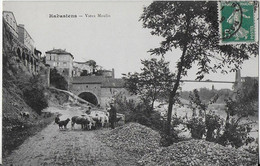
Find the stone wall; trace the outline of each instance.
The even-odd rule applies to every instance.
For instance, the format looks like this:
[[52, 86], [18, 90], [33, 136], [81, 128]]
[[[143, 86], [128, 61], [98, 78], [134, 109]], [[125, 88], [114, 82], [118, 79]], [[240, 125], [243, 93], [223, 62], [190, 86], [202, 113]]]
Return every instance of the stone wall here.
[[99, 105], [100, 103], [102, 94], [101, 93], [101, 84], [72, 84], [72, 88], [69, 90], [73, 93], [78, 96], [80, 94], [84, 92], [90, 92], [94, 94], [97, 97]]

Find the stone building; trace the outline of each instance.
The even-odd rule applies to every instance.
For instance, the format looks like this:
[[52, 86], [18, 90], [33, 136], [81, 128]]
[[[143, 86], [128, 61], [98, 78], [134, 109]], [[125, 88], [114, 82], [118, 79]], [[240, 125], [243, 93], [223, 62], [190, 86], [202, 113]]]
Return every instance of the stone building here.
[[61, 75], [62, 75], [68, 80], [72, 77], [73, 73], [73, 59], [74, 59], [73, 55], [65, 50], [59, 49], [55, 49], [45, 52], [46, 54], [46, 64], [50, 66], [51, 70], [52, 68], [56, 68]]
[[103, 76], [106, 77], [111, 78], [115, 78], [114, 74], [115, 75], [114, 73], [114, 69], [112, 67], [112, 70], [103, 70], [101, 71]]
[[73, 77], [75, 77], [80, 76], [83, 71], [85, 70], [85, 72], [89, 73], [87, 74], [93, 73], [93, 66], [92, 66], [87, 62], [78, 62], [74, 61], [73, 64]]
[[25, 28], [26, 27], [22, 24], [19, 24], [18, 27], [18, 37], [19, 41], [23, 43], [30, 51], [34, 51], [34, 41], [30, 35]]
[[99, 76], [83, 76], [79, 77], [73, 77], [72, 84], [70, 91], [76, 95], [91, 103], [95, 105], [101, 105], [103, 108], [113, 96], [120, 92], [125, 94], [128, 95], [127, 91], [124, 87], [124, 83], [123, 79], [107, 78], [109, 77]]
[[[37, 74], [39, 70], [39, 67], [41, 52], [35, 48], [33, 39], [22, 24], [18, 25], [17, 24], [14, 14], [10, 11], [3, 11], [3, 34], [5, 34], [5, 37], [3, 37], [3, 42], [5, 42], [7, 47], [16, 55], [18, 61], [22, 61], [27, 70], [32, 74]], [[8, 42], [6, 41], [9, 40]]]
[[16, 20], [13, 13], [9, 11], [3, 11], [3, 18], [5, 19], [3, 19], [8, 27], [11, 33], [17, 38], [18, 38], [18, 28]]

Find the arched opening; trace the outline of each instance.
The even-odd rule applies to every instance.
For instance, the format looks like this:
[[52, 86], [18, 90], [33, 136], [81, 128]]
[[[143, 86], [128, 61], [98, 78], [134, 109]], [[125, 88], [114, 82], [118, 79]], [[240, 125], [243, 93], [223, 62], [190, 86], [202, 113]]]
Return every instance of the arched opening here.
[[26, 65], [26, 56], [24, 52], [22, 54], [22, 58], [24, 62], [25, 67]]
[[30, 59], [30, 55], [28, 54], [26, 54], [27, 59], [26, 57], [27, 64], [27, 68], [29, 69], [30, 72], [31, 66]]
[[98, 105], [98, 99], [97, 98], [93, 93], [89, 92], [84, 92], [78, 95], [78, 96], [83, 99], [95, 105]]
[[34, 60], [34, 71], [37, 72], [37, 69], [36, 60]]
[[31, 70], [34, 71], [34, 65], [32, 56], [31, 55], [30, 62], [31, 66]]
[[17, 48], [17, 55], [21, 60], [21, 52], [19, 48]]

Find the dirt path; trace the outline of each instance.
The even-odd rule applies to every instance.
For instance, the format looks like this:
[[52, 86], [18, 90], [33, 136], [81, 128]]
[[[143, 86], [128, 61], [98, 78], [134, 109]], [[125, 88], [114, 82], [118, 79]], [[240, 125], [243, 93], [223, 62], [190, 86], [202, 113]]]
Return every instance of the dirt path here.
[[[103, 130], [95, 131], [82, 131], [79, 125], [77, 125], [75, 130], [70, 129], [71, 123], [68, 124], [69, 130], [60, 131], [57, 125], [51, 124], [49, 125], [39, 133], [32, 137], [28, 139], [16, 150], [9, 156], [4, 160], [4, 165], [22, 165], [26, 166], [49, 165], [72, 165], [78, 166], [82, 165], [87, 166], [95, 165], [100, 166], [104, 165], [108, 166], [125, 165], [135, 165], [133, 157], [125, 153], [118, 152], [102, 143], [96, 136], [99, 133]], [[81, 113], [80, 111], [76, 111], [71, 108], [62, 110], [52, 106], [49, 110], [53, 112], [58, 112], [62, 113], [61, 120]]]

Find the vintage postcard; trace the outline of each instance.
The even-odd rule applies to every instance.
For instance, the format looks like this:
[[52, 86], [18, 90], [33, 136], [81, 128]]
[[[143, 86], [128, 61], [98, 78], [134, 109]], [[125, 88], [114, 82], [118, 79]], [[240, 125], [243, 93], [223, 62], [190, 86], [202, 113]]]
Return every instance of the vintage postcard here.
[[89, 1], [2, 1], [2, 110], [1, 115], [2, 129], [2, 165], [30, 165], [34, 166], [43, 165], [54, 166], [58, 165], [117, 166], [146, 166], [187, 165], [191, 166], [212, 165], [257, 165], [259, 153], [258, 149], [259, 67], [259, 1]]

